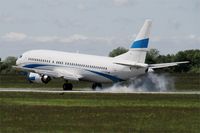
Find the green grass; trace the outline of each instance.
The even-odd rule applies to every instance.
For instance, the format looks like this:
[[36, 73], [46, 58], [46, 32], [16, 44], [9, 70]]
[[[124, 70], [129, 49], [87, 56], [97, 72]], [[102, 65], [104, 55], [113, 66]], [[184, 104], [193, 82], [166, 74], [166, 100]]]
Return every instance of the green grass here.
[[163, 133], [166, 132], [186, 133], [190, 132], [195, 133], [199, 133], [200, 129], [200, 95], [196, 94], [184, 95], [179, 95], [159, 94], [155, 95], [151, 94], [91, 94], [67, 93], [63, 94], [37, 93], [0, 92], [0, 132], [5, 133], [31, 132], [39, 133], [37, 132], [51, 133], [74, 132], [143, 132]]
[[193, 90], [200, 91], [200, 74], [195, 74], [181, 73], [177, 74], [179, 73], [175, 74], [172, 74], [173, 78], [174, 76], [175, 82], [175, 86], [176, 90], [180, 90], [189, 91]]

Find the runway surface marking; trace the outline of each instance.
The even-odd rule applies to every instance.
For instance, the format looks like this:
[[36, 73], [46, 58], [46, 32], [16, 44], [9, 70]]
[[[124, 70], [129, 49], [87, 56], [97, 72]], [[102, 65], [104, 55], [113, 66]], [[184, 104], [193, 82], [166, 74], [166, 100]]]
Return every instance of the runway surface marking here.
[[196, 91], [184, 92], [174, 92], [176, 91], [172, 92], [173, 91], [169, 92], [119, 92], [103, 91], [90, 91], [86, 90], [84, 91], [80, 90], [79, 92], [79, 90], [73, 91], [57, 91], [41, 90], [25, 89], [0, 89], [0, 92], [28, 92], [43, 93], [126, 93], [141, 94], [200, 94], [200, 91]]

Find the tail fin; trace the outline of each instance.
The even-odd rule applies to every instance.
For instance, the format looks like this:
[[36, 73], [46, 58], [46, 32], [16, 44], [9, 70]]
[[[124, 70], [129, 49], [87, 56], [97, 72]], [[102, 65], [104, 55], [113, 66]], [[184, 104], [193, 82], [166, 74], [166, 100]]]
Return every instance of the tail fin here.
[[137, 34], [136, 38], [130, 48], [128, 52], [121, 55], [114, 57], [118, 59], [123, 59], [128, 60], [139, 63], [143, 63], [145, 62], [146, 54], [148, 46], [150, 30], [152, 22], [151, 20], [145, 20], [144, 24], [141, 29], [139, 33]]

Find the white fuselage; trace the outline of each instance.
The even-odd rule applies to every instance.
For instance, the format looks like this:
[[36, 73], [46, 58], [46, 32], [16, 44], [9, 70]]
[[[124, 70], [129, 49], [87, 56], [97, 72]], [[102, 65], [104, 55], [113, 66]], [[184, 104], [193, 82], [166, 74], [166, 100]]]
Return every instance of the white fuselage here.
[[66, 71], [72, 73], [76, 75], [81, 75], [80, 79], [79, 80], [87, 81], [100, 83], [113, 82], [118, 82], [127, 80], [143, 74], [145, 73], [146, 68], [132, 67], [116, 64], [113, 62], [120, 61], [124, 61], [115, 58], [99, 56], [90, 55], [75, 53], [62, 52], [58, 51], [46, 50], [34, 50], [26, 52], [17, 60], [17, 65], [23, 68], [28, 68], [36, 70], [51, 71], [57, 70], [58, 69]]

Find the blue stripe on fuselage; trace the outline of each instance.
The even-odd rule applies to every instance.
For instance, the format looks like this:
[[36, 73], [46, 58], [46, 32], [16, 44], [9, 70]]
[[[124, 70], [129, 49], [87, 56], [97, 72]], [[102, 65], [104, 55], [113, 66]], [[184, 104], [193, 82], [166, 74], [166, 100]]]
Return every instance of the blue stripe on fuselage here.
[[125, 80], [119, 78], [118, 77], [107, 74], [95, 71], [89, 70], [87, 70], [98, 75], [102, 76], [111, 80], [114, 82], [120, 82]]
[[40, 64], [29, 64], [22, 67], [30, 68], [34, 68], [44, 66], [51, 66], [53, 65]]

